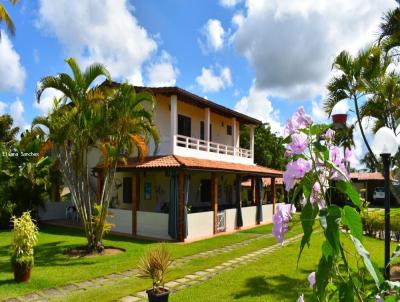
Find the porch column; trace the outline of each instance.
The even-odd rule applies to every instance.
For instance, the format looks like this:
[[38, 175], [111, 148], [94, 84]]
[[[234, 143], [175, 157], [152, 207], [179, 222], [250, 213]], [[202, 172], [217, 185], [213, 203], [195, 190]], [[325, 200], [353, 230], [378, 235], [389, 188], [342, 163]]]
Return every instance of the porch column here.
[[257, 204], [256, 203], [256, 179], [253, 177], [251, 177], [251, 205]]
[[177, 125], [177, 96], [175, 95], [171, 95], [170, 100], [170, 113], [171, 125], [170, 123], [171, 129], [170, 128], [171, 135], [171, 154], [175, 154], [176, 143]]
[[263, 220], [262, 205], [262, 183], [263, 185], [262, 178], [260, 177], [256, 179], [256, 201], [257, 209], [256, 220], [256, 224], [260, 224]]
[[271, 177], [271, 202], [273, 205], [273, 214], [275, 214], [275, 200], [276, 190], [275, 181], [275, 177]]
[[205, 120], [204, 124], [205, 130], [204, 128], [205, 134], [205, 140], [207, 143], [207, 151], [209, 151], [210, 132], [210, 125], [211, 121], [210, 120], [210, 108], [205, 108], [205, 115], [204, 120]]
[[237, 133], [238, 135], [236, 126], [237, 122], [236, 124], [236, 118], [232, 118], [232, 145], [234, 148], [234, 155], [238, 155], [236, 153], [237, 141], [238, 137], [237, 139]]
[[241, 182], [242, 180], [240, 175], [237, 175], [236, 178], [236, 207], [237, 211], [236, 218], [236, 228], [238, 228], [238, 229], [243, 226], [242, 212], [241, 209], [242, 205], [241, 196]]
[[131, 198], [132, 204], [132, 236], [136, 236], [137, 234], [137, 212], [139, 208], [139, 203], [140, 183], [140, 179], [138, 173], [134, 173], [132, 176], [132, 194]]
[[254, 125], [250, 125], [250, 132], [249, 130], [250, 138], [250, 145], [251, 157], [254, 161], [254, 131], [255, 127]]
[[179, 206], [179, 214], [178, 235], [178, 241], [183, 242], [184, 242], [185, 236], [185, 173], [181, 172], [178, 177]]
[[211, 203], [213, 211], [213, 225], [214, 234], [218, 233], [217, 232], [218, 220], [217, 222], [218, 216], [218, 184], [217, 175], [214, 173], [212, 173], [211, 176]]

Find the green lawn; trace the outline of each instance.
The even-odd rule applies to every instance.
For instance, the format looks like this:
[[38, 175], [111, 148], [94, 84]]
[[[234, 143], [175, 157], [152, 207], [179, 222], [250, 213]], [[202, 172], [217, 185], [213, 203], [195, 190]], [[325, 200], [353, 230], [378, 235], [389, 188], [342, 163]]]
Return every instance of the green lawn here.
[[[170, 302], [187, 301], [195, 302], [205, 301], [205, 296], [207, 301], [278, 301], [282, 302], [287, 301], [297, 301], [298, 296], [304, 292], [306, 301], [311, 292], [307, 278], [310, 273], [315, 270], [321, 255], [320, 249], [323, 239], [323, 233], [314, 234], [311, 244], [311, 248], [305, 248], [300, 261], [298, 269], [296, 262], [300, 244], [296, 242], [283, 247], [273, 253], [262, 257], [258, 260], [245, 266], [238, 267], [230, 271], [219, 274], [214, 278], [204, 283], [192, 286], [171, 296]], [[373, 259], [382, 269], [383, 265], [383, 246], [384, 242], [365, 237], [364, 244], [371, 253]], [[348, 248], [351, 252], [352, 247], [349, 242]], [[396, 245], [394, 242], [391, 247], [394, 249]]]
[[[124, 270], [135, 267], [140, 256], [157, 243], [137, 240], [116, 236], [107, 236], [104, 244], [123, 248], [127, 251], [118, 255], [70, 259], [62, 254], [66, 249], [84, 244], [85, 240], [80, 230], [54, 227], [41, 228], [38, 246], [35, 251], [36, 262], [31, 281], [25, 284], [14, 284], [8, 253], [10, 239], [10, 232], [0, 232], [0, 300], [66, 284]], [[255, 262], [218, 275], [205, 283], [196, 285], [171, 296], [171, 301], [204, 301], [206, 294], [209, 301], [230, 301], [234, 300], [245, 301], [294, 301], [303, 290], [307, 296], [307, 275], [314, 269], [318, 260], [322, 233], [314, 236], [311, 249], [305, 249], [298, 271], [296, 267], [296, 259], [298, 251], [298, 242], [283, 247], [277, 251], [261, 258]], [[167, 281], [182, 277], [188, 274], [218, 265], [230, 259], [244, 255], [276, 243], [273, 237], [253, 241], [247, 245], [239, 247], [232, 251], [213, 255], [206, 258], [195, 258], [182, 265], [173, 268], [167, 276]], [[221, 236], [188, 244], [166, 243], [175, 258], [198, 253], [259, 236], [263, 234], [270, 234], [272, 225], [265, 225], [233, 234]], [[118, 282], [71, 295], [66, 298], [57, 298], [56, 301], [110, 301], [150, 287], [150, 282], [133, 276]], [[378, 264], [383, 265], [383, 241], [366, 238], [365, 244]], [[290, 237], [301, 232], [298, 224], [286, 236]]]
[[[11, 232], [0, 232], [0, 300], [8, 297], [20, 295], [42, 289], [60, 286], [64, 284], [96, 277], [111, 273], [123, 271], [136, 266], [139, 258], [147, 250], [156, 244], [155, 242], [140, 240], [134, 240], [125, 237], [108, 235], [104, 241], [105, 245], [124, 248], [126, 252], [112, 256], [104, 256], [88, 258], [69, 258], [62, 253], [67, 249], [85, 244], [85, 239], [81, 230], [58, 227], [45, 227], [40, 230], [39, 243], [35, 251], [35, 265], [30, 282], [25, 284], [14, 284], [12, 270], [9, 259], [9, 245], [11, 241]], [[259, 236], [255, 233], [244, 232], [220, 236], [188, 244], [167, 243], [173, 257], [177, 258], [224, 246]], [[182, 268], [177, 269], [170, 277], [193, 270], [194, 272], [199, 267], [207, 268], [209, 264], [223, 261], [233, 256], [225, 254], [203, 262], [199, 259], [195, 259]], [[258, 240], [249, 246], [234, 251], [239, 255], [261, 247], [266, 241]], [[149, 286], [149, 281], [135, 279], [133, 288], [141, 289]], [[260, 226], [257, 234], [269, 233], [272, 226]], [[273, 239], [269, 238], [270, 243], [273, 244]], [[129, 286], [126, 291], [130, 294]]]

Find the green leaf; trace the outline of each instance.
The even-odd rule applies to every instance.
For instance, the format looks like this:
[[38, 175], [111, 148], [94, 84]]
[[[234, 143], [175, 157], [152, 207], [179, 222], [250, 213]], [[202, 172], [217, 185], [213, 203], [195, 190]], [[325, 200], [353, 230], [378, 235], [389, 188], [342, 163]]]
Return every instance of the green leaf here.
[[328, 207], [328, 214], [326, 218], [327, 227], [325, 231], [326, 238], [331, 246], [333, 254], [335, 255], [339, 254], [340, 248], [340, 235], [339, 224], [341, 216], [341, 212], [340, 208], [334, 205], [332, 205]]
[[339, 301], [342, 302], [354, 301], [354, 292], [352, 284], [351, 279], [347, 282], [343, 282], [339, 284]]
[[371, 261], [369, 252], [367, 251], [360, 241], [355, 237], [351, 235], [350, 236], [350, 237], [358, 253], [362, 258], [365, 266], [369, 272], [374, 281], [377, 288], [379, 289], [380, 285], [380, 283], [377, 271], [376, 271], [374, 266]]
[[326, 259], [325, 257], [321, 257], [319, 262], [318, 267], [316, 274], [316, 290], [318, 297], [322, 300], [320, 301], [324, 301], [325, 291], [326, 293], [326, 288], [329, 282], [329, 280], [333, 270], [333, 259], [331, 256]]
[[390, 263], [391, 263], [397, 258], [400, 256], [400, 244], [398, 244], [395, 251], [393, 253], [390, 259]]
[[352, 203], [360, 209], [361, 209], [362, 206], [359, 194], [351, 183], [346, 181], [337, 181], [336, 184], [336, 188], [340, 191], [345, 194], [351, 199]]
[[297, 263], [299, 262], [302, 252], [306, 244], [309, 246], [311, 235], [313, 231], [313, 227], [315, 222], [315, 217], [317, 216], [318, 212], [318, 205], [311, 205], [311, 203], [307, 202], [303, 209], [301, 213], [300, 218], [302, 224], [303, 232], [304, 233], [301, 241], [299, 254], [298, 256]]
[[362, 224], [361, 219], [357, 211], [353, 208], [349, 206], [344, 206], [343, 210], [342, 223], [348, 226], [353, 236], [354, 236], [361, 241], [363, 240], [363, 235]]
[[322, 245], [322, 254], [324, 255], [325, 259], [328, 259], [332, 254], [332, 248], [329, 243], [329, 242], [325, 240]]
[[292, 139], [290, 135], [289, 135], [283, 139], [281, 143], [282, 144], [287, 144], [291, 143]]
[[327, 147], [323, 145], [322, 145], [320, 141], [317, 141], [313, 143], [313, 144], [315, 148], [317, 152], [318, 150], [318, 157], [324, 160], [328, 160], [329, 158], [329, 151]]

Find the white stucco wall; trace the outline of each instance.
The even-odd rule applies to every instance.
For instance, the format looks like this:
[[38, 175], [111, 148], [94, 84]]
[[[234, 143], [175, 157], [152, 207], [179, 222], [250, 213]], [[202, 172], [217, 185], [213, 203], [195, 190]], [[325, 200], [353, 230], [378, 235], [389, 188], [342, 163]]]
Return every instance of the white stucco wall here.
[[111, 230], [115, 232], [130, 234], [132, 233], [132, 213], [130, 210], [114, 209], [110, 209], [110, 211], [113, 215], [113, 217], [108, 221], [110, 222], [114, 224], [114, 225]]
[[165, 239], [169, 240], [172, 238], [168, 234], [168, 214], [164, 213], [159, 213], [139, 211], [137, 213], [137, 235], [154, 238], [161, 239]]
[[263, 220], [264, 223], [268, 221], [272, 221], [273, 205], [271, 204], [267, 204], [262, 206]]
[[256, 215], [257, 207], [255, 206], [250, 206], [248, 207], [244, 207], [243, 206], [242, 211], [243, 227], [247, 227], [256, 225]]
[[227, 232], [232, 231], [236, 229], [236, 217], [237, 209], [235, 208], [233, 209], [229, 209], [225, 210], [226, 218], [226, 230]]
[[208, 212], [194, 213], [188, 214], [188, 236], [185, 240], [195, 240], [204, 237], [208, 237], [213, 235], [213, 213], [214, 212], [210, 211]]

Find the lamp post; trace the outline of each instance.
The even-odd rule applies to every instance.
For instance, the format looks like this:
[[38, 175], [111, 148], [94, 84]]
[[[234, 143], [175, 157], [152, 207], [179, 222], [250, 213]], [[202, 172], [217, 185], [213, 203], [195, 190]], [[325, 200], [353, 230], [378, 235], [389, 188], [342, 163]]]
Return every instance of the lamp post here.
[[332, 108], [331, 114], [333, 123], [333, 127], [336, 129], [340, 129], [345, 127], [346, 125], [348, 113], [348, 108], [347, 103], [339, 102]]
[[391, 157], [397, 153], [399, 146], [396, 137], [391, 129], [385, 127], [381, 127], [376, 133], [371, 147], [376, 156], [380, 155], [382, 159], [383, 165], [384, 179], [385, 201], [385, 238], [384, 260], [385, 266], [385, 276], [386, 280], [390, 280], [390, 268], [389, 264], [390, 258], [390, 243], [391, 239], [390, 228], [390, 172]]

